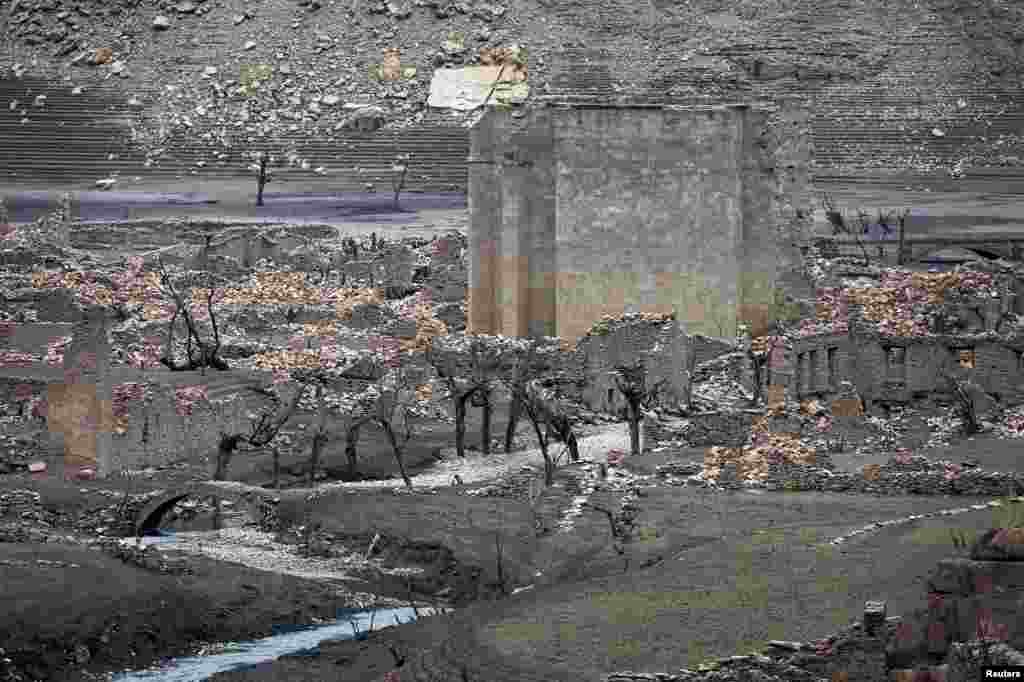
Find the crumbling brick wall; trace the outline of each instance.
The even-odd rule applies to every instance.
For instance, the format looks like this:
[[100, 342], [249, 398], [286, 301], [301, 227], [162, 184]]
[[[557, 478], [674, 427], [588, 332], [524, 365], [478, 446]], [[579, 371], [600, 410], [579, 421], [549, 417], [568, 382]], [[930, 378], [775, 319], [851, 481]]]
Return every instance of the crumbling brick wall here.
[[[110, 463], [103, 475], [124, 469], [134, 470], [165, 465], [195, 455], [212, 455], [216, 452], [221, 431], [232, 433], [249, 433], [251, 424], [246, 414], [249, 410], [243, 399], [236, 399], [220, 406], [217, 415], [197, 403], [191, 415], [181, 416], [176, 411], [173, 385], [150, 384], [148, 388], [149, 400], [133, 403], [130, 407], [126, 433], [112, 435]], [[202, 384], [204, 380], [197, 371], [195, 384]]]
[[[857, 371], [857, 353], [848, 335], [832, 334], [800, 339], [794, 342], [792, 352], [794, 364], [790, 380], [798, 397], [813, 394], [827, 394], [837, 390], [840, 382], [852, 380]], [[770, 383], [781, 383], [786, 375], [773, 373]]]
[[709, 361], [734, 350], [734, 344], [728, 340], [708, 336], [701, 334], [694, 334], [689, 337], [693, 350], [696, 354], [696, 364], [699, 365], [705, 362]]
[[[685, 356], [689, 340], [676, 321], [656, 321], [637, 319], [614, 324], [607, 334], [589, 334], [581, 338], [576, 348], [585, 384], [582, 394], [583, 402], [592, 409], [616, 414], [624, 405], [624, 398], [618, 390], [614, 378], [608, 374], [615, 366], [643, 360], [647, 368], [646, 386], [651, 387], [663, 379], [665, 383], [657, 401], [658, 405], [675, 406], [681, 398], [688, 381], [685, 370]], [[643, 355], [657, 347], [661, 350], [652, 356]]]

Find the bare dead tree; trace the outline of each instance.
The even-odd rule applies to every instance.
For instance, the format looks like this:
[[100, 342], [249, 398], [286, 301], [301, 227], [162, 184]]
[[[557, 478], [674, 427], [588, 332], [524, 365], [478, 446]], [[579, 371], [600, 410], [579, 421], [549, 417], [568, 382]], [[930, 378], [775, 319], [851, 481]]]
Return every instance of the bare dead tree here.
[[482, 449], [484, 454], [490, 454], [490, 436], [492, 416], [492, 385], [498, 362], [497, 352], [486, 347], [486, 343], [477, 336], [470, 341], [468, 358], [464, 364], [460, 363], [456, 352], [442, 348], [443, 341], [436, 340], [427, 353], [427, 359], [446, 385], [446, 397], [452, 401], [455, 410], [456, 448], [457, 456], [465, 458], [465, 439], [467, 403], [482, 408], [482, 423], [481, 427]]
[[392, 450], [402, 478], [407, 488], [412, 489], [412, 482], [406, 470], [404, 460], [404, 452], [413, 435], [413, 422], [419, 415], [415, 405], [415, 391], [410, 379], [410, 368], [406, 364], [397, 368], [386, 378], [381, 390], [381, 396], [375, 403], [372, 418], [384, 431]]
[[695, 344], [691, 342], [687, 346], [685, 358], [685, 362], [686, 382], [683, 390], [682, 401], [684, 408], [687, 412], [692, 411], [693, 407], [693, 387], [695, 375], [695, 370], [697, 362], [697, 354]]
[[229, 464], [234, 455], [243, 444], [255, 449], [263, 448], [269, 445], [295, 413], [308, 385], [301, 382], [290, 405], [275, 416], [274, 408], [279, 406], [279, 399], [274, 395], [274, 405], [269, 409], [262, 412], [251, 424], [249, 434], [222, 432], [219, 440], [216, 464], [213, 480], [225, 480]]
[[328, 412], [324, 397], [325, 389], [323, 383], [317, 383], [316, 390], [318, 417], [317, 428], [312, 438], [308, 477], [309, 487], [316, 487], [316, 474], [323, 450], [328, 440], [327, 429], [327, 418]]
[[862, 238], [863, 231], [858, 232], [845, 217], [843, 213], [837, 210], [829, 195], [823, 193], [822, 202], [826, 217], [833, 228], [833, 234], [841, 234], [853, 237], [863, 254], [863, 264], [867, 266], [870, 262], [870, 257]]
[[406, 154], [397, 154], [392, 167], [392, 182], [394, 193], [393, 203], [396, 210], [399, 206], [399, 199], [400, 193], [404, 188], [409, 167], [409, 163], [412, 155], [410, 152]]
[[[222, 371], [230, 369], [228, 363], [219, 356], [221, 340], [213, 304], [222, 292], [217, 285], [223, 283], [210, 272], [190, 273], [184, 276], [184, 289], [191, 295], [193, 286], [197, 284], [205, 284], [204, 303], [212, 328], [212, 339], [208, 341], [203, 339], [198, 332], [198, 326], [190, 308], [190, 301], [186, 300], [186, 292], [175, 285], [173, 277], [162, 261], [158, 258], [158, 265], [161, 282], [161, 290], [173, 301], [174, 309], [168, 330], [164, 356], [158, 361], [172, 371], [188, 371], [210, 367]], [[186, 325], [186, 352], [187, 360], [183, 363], [175, 362], [173, 356], [174, 329], [179, 315]]]
[[530, 342], [524, 351], [513, 351], [514, 356], [511, 360], [512, 370], [503, 378], [503, 383], [509, 388], [511, 395], [508, 420], [505, 435], [505, 452], [511, 451], [515, 434], [519, 420], [523, 415], [523, 408], [517, 396], [523, 395], [527, 382], [551, 370], [551, 362], [545, 354], [541, 353], [538, 342]]
[[357, 444], [362, 426], [371, 421], [371, 417], [363, 417], [361, 418], [354, 418], [350, 421], [346, 430], [345, 452], [347, 463], [349, 477], [354, 478], [357, 474]]
[[258, 193], [257, 194], [257, 206], [264, 206], [263, 196], [265, 187], [270, 178], [269, 166], [271, 158], [268, 152], [265, 149], [259, 156], [257, 176]]
[[897, 214], [896, 218], [898, 222], [898, 264], [901, 265], [905, 264], [907, 257], [905, 246], [906, 230], [906, 222], [910, 214], [909, 209], [905, 209]]
[[618, 365], [609, 372], [613, 379], [619, 392], [623, 395], [627, 403], [631, 445], [631, 454], [637, 457], [640, 453], [640, 423], [643, 409], [651, 406], [665, 383], [664, 379], [649, 389], [646, 385], [647, 369], [643, 362], [638, 361], [630, 365]]
[[940, 369], [940, 375], [949, 387], [957, 406], [957, 411], [963, 422], [964, 434], [970, 436], [980, 432], [980, 425], [977, 414], [975, 402], [971, 394], [972, 385], [969, 379], [958, 375], [958, 372], [950, 367], [951, 363], [947, 361]]

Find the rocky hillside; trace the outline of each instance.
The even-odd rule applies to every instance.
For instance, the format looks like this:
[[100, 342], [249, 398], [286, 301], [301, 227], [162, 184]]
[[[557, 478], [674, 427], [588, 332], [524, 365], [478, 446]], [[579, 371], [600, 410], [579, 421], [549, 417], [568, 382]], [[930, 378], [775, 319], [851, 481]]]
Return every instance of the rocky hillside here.
[[804, 99], [812, 109], [819, 178], [865, 173], [1024, 174], [1024, 6], [1014, 0], [615, 0], [113, 0], [12, 0], [4, 20], [6, 52], [0, 56], [0, 146], [6, 159], [0, 180], [58, 179], [89, 183], [112, 174], [155, 177], [241, 175], [250, 161], [241, 155], [264, 147], [289, 152], [292, 177], [322, 178], [335, 188], [390, 187], [391, 162], [397, 153], [413, 153], [407, 186], [441, 191], [466, 185], [467, 117], [426, 108], [430, 80], [435, 68], [479, 63], [482, 48], [524, 47], [530, 96], [665, 101], [773, 100], [784, 95]]

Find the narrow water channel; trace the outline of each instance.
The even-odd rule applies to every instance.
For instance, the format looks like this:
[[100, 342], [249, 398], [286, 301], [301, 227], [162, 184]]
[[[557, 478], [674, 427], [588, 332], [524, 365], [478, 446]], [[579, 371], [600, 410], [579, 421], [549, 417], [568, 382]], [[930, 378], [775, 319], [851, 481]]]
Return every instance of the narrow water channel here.
[[[226, 650], [215, 654], [166, 660], [161, 667], [116, 674], [110, 678], [111, 682], [200, 682], [217, 673], [239, 670], [267, 662], [288, 654], [312, 652], [325, 640], [353, 639], [353, 622], [356, 632], [364, 633], [373, 630], [411, 622], [417, 618], [413, 608], [404, 607], [360, 611], [350, 610], [339, 610], [337, 619], [328, 623], [299, 628], [281, 628], [281, 632], [267, 638], [229, 644]], [[430, 615], [434, 611], [429, 608], [419, 608], [420, 615]]]
[[[324, 640], [346, 640], [370, 631], [412, 622], [418, 617], [412, 607], [371, 609], [339, 609], [335, 620], [306, 626], [275, 627], [275, 634], [262, 639], [228, 643], [222, 651], [218, 646], [218, 653], [168, 659], [158, 667], [135, 671], [128, 671], [110, 676], [110, 682], [200, 682], [217, 673], [249, 668], [291, 654], [313, 653]], [[173, 549], [177, 540], [175, 531], [157, 531], [137, 541], [142, 545], [157, 545], [162, 548]], [[436, 611], [429, 607], [418, 607], [419, 615], [431, 615]], [[125, 544], [136, 544], [136, 539], [124, 539]]]

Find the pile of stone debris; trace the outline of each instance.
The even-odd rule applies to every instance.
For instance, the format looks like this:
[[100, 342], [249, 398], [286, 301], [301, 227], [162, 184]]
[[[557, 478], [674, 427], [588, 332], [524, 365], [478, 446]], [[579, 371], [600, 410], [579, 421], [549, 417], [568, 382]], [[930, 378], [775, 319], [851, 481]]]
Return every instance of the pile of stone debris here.
[[160, 551], [153, 545], [144, 546], [133, 544], [134, 541], [108, 537], [102, 537], [94, 541], [93, 546], [108, 554], [125, 562], [133, 564], [148, 570], [166, 574], [180, 575], [193, 573], [193, 569], [188, 559], [180, 554], [172, 554]]

